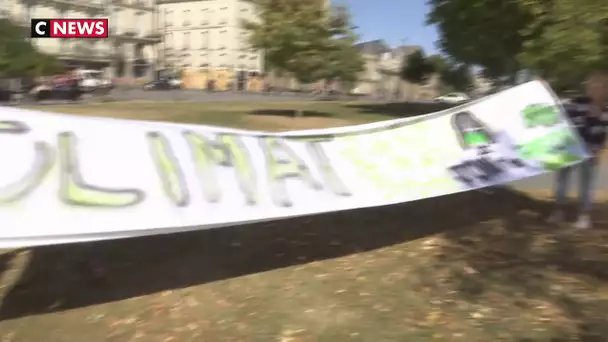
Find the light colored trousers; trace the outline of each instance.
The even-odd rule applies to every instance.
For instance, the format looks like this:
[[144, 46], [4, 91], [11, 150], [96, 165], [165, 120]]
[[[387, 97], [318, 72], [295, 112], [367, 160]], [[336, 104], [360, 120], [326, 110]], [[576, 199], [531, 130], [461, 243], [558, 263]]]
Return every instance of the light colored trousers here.
[[563, 206], [566, 202], [569, 189], [569, 185], [572, 172], [574, 169], [578, 169], [580, 179], [579, 190], [579, 203], [581, 211], [586, 213], [590, 211], [593, 205], [595, 184], [599, 167], [598, 156], [586, 160], [576, 165], [560, 169], [556, 174], [556, 185], [555, 192], [556, 204], [559, 206]]

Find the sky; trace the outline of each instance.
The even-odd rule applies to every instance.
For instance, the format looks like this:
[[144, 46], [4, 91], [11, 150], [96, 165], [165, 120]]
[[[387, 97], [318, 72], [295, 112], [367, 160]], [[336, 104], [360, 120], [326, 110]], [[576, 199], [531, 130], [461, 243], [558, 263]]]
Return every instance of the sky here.
[[336, 5], [343, 4], [348, 6], [352, 14], [354, 23], [358, 28], [358, 32], [361, 36], [361, 41], [366, 41], [378, 39], [383, 39], [393, 47], [400, 45], [418, 45], [423, 47], [427, 55], [437, 52], [435, 45], [437, 38], [437, 33], [433, 26], [425, 26], [425, 16], [428, 11], [427, 0], [331, 0], [331, 3]]

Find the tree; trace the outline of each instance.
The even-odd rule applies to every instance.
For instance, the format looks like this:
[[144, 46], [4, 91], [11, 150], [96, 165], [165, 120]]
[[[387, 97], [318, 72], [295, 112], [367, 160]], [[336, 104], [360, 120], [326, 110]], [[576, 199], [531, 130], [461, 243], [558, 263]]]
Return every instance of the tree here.
[[23, 27], [14, 24], [6, 19], [0, 19], [0, 49], [0, 76], [9, 77], [36, 76], [45, 75], [55, 73], [63, 70], [63, 66], [58, 60], [51, 56], [40, 52], [32, 45], [28, 39], [29, 30]]
[[442, 92], [458, 91], [463, 92], [470, 90], [473, 84], [471, 73], [469, 67], [465, 64], [455, 62], [446, 59], [440, 55], [433, 55], [428, 58], [429, 63], [433, 65], [433, 68], [438, 75], [443, 88]]
[[471, 88], [473, 81], [468, 66], [461, 63], [456, 63], [447, 60], [440, 55], [432, 55], [425, 58], [423, 52], [419, 51], [412, 54], [407, 58], [407, 62], [402, 71], [402, 77], [411, 82], [418, 84], [425, 82], [433, 75], [438, 75], [442, 88], [442, 92], [457, 91], [467, 91]]
[[256, 7], [259, 19], [255, 21], [243, 20], [242, 27], [249, 32], [249, 44], [256, 49], [263, 50], [267, 62], [271, 69], [290, 73], [301, 83], [310, 83], [323, 79], [353, 80], [359, 72], [363, 70], [363, 61], [353, 46], [358, 38], [354, 31], [347, 9], [343, 6], [326, 9], [325, 1], [319, 0], [251, 0]]
[[437, 26], [440, 36], [438, 45], [442, 52], [447, 55], [457, 63], [480, 66], [484, 68], [488, 74], [494, 78], [507, 76], [513, 79], [521, 67], [518, 58], [523, 49], [524, 43], [528, 38], [523, 30], [535, 18], [530, 12], [522, 10], [517, 0], [430, 0], [429, 4], [431, 9], [427, 16], [427, 23]]
[[347, 8], [343, 6], [338, 6], [333, 8], [334, 18], [334, 27], [339, 27], [344, 29], [338, 34], [330, 39], [330, 43], [332, 47], [326, 58], [325, 71], [324, 78], [330, 80], [338, 80], [350, 92], [358, 79], [358, 76], [364, 69], [365, 62], [359, 50], [355, 47], [355, 43], [359, 40], [359, 36], [355, 33], [354, 28], [351, 24], [352, 20]]
[[455, 91], [464, 92], [471, 90], [473, 83], [469, 67], [463, 64], [458, 65], [447, 65], [440, 73], [440, 77], [442, 84], [446, 85]]
[[577, 87], [590, 71], [600, 68], [605, 69], [608, 65], [608, 1], [602, 0], [518, 0], [521, 10], [530, 16], [534, 16], [535, 20], [528, 23], [522, 31], [527, 38], [522, 51], [519, 55], [522, 64], [535, 71], [541, 76], [549, 81], [556, 90], [561, 90]]
[[433, 64], [428, 60], [422, 50], [418, 50], [408, 55], [404, 56], [404, 59], [401, 70], [401, 78], [415, 84], [421, 84], [427, 81], [428, 78], [436, 71]]
[[431, 10], [427, 18], [427, 23], [437, 25], [441, 37], [438, 43], [443, 53], [460, 63], [482, 67], [484, 76], [505, 83], [513, 83], [517, 72], [525, 68], [548, 80], [556, 90], [576, 87], [591, 70], [608, 67], [608, 1], [604, 0], [430, 0]]

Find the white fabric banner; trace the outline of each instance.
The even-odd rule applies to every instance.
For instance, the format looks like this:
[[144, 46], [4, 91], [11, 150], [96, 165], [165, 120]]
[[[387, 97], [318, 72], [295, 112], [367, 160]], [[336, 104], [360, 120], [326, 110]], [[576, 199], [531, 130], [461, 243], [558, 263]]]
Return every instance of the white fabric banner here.
[[411, 201], [499, 184], [552, 171], [589, 157], [551, 91], [542, 82], [530, 82], [475, 102], [445, 111], [417, 117], [342, 128], [288, 132], [279, 134], [205, 126], [71, 116], [0, 107], [0, 155], [4, 161], [0, 170], [0, 248], [6, 248], [121, 238], [201, 229]]

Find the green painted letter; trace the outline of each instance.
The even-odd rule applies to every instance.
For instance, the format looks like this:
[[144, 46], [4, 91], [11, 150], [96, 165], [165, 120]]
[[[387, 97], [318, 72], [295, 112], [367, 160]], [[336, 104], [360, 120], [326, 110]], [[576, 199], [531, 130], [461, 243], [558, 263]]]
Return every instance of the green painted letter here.
[[322, 140], [309, 140], [306, 145], [311, 155], [319, 167], [325, 183], [336, 195], [343, 196], [351, 196], [352, 194], [346, 187], [335, 171], [321, 144], [322, 141], [327, 141], [327, 139]]
[[140, 189], [106, 189], [90, 185], [85, 183], [79, 169], [76, 148], [76, 138], [74, 134], [70, 132], [64, 132], [59, 135], [59, 150], [61, 170], [60, 171], [60, 196], [63, 201], [68, 204], [80, 206], [109, 207], [124, 207], [136, 205], [144, 199], [145, 195]]
[[273, 200], [277, 205], [287, 207], [294, 205], [289, 197], [286, 187], [285, 180], [287, 178], [298, 177], [314, 189], [319, 190], [323, 189], [321, 183], [314, 179], [311, 174], [310, 170], [301, 158], [288, 146], [282, 140], [271, 137], [265, 137], [260, 139], [260, 144], [263, 152], [266, 158], [266, 162], [269, 179], [271, 193]]
[[174, 154], [169, 142], [165, 136], [158, 132], [152, 132], [147, 135], [150, 145], [150, 150], [165, 192], [165, 193], [176, 206], [183, 207], [188, 205], [190, 198], [188, 189], [184, 175], [177, 159]]
[[[32, 166], [29, 172], [20, 179], [8, 185], [0, 187], [0, 204], [11, 203], [22, 199], [38, 187], [52, 166], [53, 160], [53, 155], [51, 147], [46, 142], [36, 142], [34, 146], [36, 152]], [[0, 133], [17, 134], [24, 134], [29, 132], [29, 127], [23, 123], [15, 121], [0, 121]], [[10, 158], [5, 162], [10, 163]]]
[[187, 131], [183, 133], [191, 148], [193, 158], [202, 186], [204, 195], [207, 201], [211, 203], [219, 202], [221, 198], [221, 191], [215, 170], [215, 166], [234, 167], [235, 169], [241, 191], [245, 194], [246, 203], [254, 206], [257, 202], [257, 182], [255, 172], [249, 155], [244, 145], [237, 136], [229, 135], [220, 135], [214, 140], [206, 138], [194, 132]]

